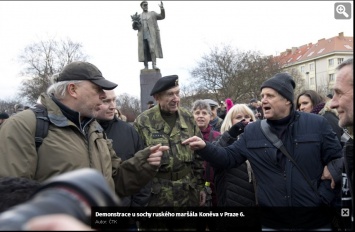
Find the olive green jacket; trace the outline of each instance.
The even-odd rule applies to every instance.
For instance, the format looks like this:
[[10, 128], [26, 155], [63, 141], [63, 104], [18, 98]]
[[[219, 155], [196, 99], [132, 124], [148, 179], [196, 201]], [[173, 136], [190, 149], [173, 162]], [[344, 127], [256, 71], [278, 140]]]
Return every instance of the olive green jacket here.
[[47, 109], [50, 122], [48, 134], [39, 148], [37, 154], [35, 142], [36, 119], [33, 110], [25, 110], [9, 118], [3, 125], [0, 132], [0, 177], [9, 176], [14, 176], [23, 177], [39, 181], [41, 182], [51, 177], [67, 172], [83, 168], [94, 168], [102, 173], [111, 188], [116, 190], [117, 195], [121, 197], [130, 195], [138, 191], [143, 186], [150, 181], [157, 171], [157, 167], [151, 165], [147, 163], [147, 159], [150, 154], [149, 148], [136, 153], [135, 157], [123, 162], [116, 155], [109, 140], [107, 140], [102, 128], [96, 120], [92, 119], [84, 126], [82, 130], [64, 116], [55, 102], [47, 94], [41, 94], [41, 102]]

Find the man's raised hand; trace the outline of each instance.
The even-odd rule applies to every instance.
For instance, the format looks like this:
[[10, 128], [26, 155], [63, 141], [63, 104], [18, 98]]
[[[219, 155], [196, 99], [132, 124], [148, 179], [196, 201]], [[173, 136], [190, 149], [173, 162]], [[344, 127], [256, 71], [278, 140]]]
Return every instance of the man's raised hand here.
[[163, 146], [160, 144], [153, 146], [150, 149], [151, 154], [150, 155], [147, 160], [149, 163], [150, 164], [155, 166], [159, 166], [161, 162], [161, 158], [163, 154], [163, 152], [169, 150], [169, 147], [167, 146]]
[[189, 145], [190, 149], [193, 150], [198, 150], [203, 149], [206, 145], [206, 143], [201, 138], [197, 136], [192, 136], [194, 137], [191, 137], [182, 142], [183, 145]]

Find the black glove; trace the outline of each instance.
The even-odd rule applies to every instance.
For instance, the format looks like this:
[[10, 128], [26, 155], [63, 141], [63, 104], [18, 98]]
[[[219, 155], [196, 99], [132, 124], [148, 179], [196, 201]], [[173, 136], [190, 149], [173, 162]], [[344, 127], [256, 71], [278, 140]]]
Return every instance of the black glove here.
[[245, 131], [244, 130], [244, 129], [246, 125], [245, 119], [233, 125], [229, 130], [230, 131], [228, 131], [231, 137], [236, 138]]

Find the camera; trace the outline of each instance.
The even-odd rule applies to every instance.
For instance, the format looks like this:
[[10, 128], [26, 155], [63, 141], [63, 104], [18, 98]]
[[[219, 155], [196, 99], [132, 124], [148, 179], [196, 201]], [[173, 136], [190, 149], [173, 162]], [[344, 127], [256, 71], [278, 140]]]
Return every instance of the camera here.
[[118, 198], [108, 185], [101, 173], [96, 170], [88, 168], [85, 168], [63, 174], [57, 176], [49, 179], [43, 183], [27, 202], [13, 207], [6, 211], [0, 214], [0, 230], [22, 230], [23, 225], [32, 218], [37, 216], [62, 213], [72, 216], [86, 224], [90, 225], [91, 219], [91, 207], [113, 207], [119, 205], [119, 199]]

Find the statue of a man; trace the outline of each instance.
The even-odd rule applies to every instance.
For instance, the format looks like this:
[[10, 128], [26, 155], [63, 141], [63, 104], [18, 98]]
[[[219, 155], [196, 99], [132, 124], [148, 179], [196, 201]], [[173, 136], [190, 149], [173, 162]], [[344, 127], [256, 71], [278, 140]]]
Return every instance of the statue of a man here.
[[144, 62], [145, 69], [148, 69], [148, 62], [151, 61], [153, 69], [160, 69], [156, 65], [156, 58], [163, 58], [160, 36], [160, 31], [158, 25], [157, 20], [161, 20], [165, 18], [165, 12], [162, 1], [159, 6], [161, 11], [160, 14], [153, 11], [148, 11], [148, 2], [145, 0], [140, 3], [140, 5], [143, 11], [137, 18], [138, 15], [131, 16], [133, 21], [132, 26], [134, 30], [138, 30], [138, 54], [139, 62]]

